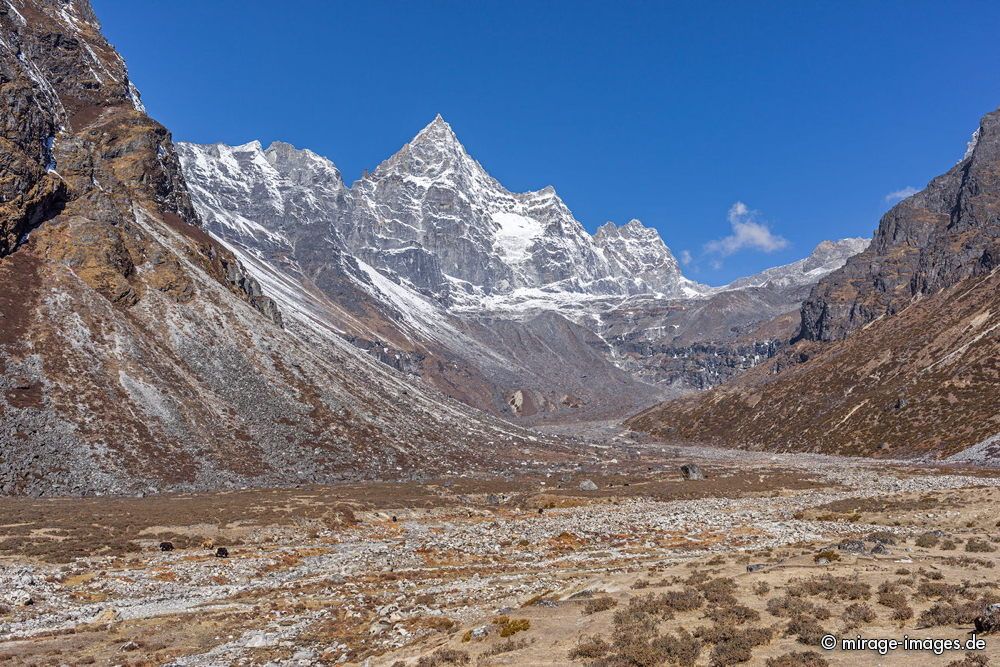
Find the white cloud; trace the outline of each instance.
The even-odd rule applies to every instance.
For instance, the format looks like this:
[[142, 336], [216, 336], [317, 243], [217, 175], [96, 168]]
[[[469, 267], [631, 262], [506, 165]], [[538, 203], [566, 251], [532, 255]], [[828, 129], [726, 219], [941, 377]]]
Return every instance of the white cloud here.
[[907, 186], [899, 190], [889, 193], [884, 197], [884, 201], [888, 203], [894, 203], [907, 198], [919, 192], [918, 189], [911, 186]]
[[758, 220], [759, 212], [750, 210], [745, 203], [738, 201], [729, 208], [728, 217], [732, 230], [732, 234], [723, 238], [711, 241], [705, 244], [705, 251], [725, 257], [745, 249], [753, 249], [769, 253], [787, 247], [788, 241], [782, 237], [773, 233], [766, 223]]
[[690, 251], [685, 249], [680, 252], [679, 259], [682, 265], [688, 266], [693, 261], [693, 257]]

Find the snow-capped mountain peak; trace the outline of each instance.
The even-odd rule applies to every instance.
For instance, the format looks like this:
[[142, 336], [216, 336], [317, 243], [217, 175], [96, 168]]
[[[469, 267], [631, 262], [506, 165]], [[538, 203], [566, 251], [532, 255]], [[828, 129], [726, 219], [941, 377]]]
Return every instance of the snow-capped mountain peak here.
[[633, 219], [621, 227], [609, 221], [597, 229], [593, 240], [612, 269], [613, 274], [623, 280], [630, 293], [656, 293], [671, 297], [682, 296], [693, 296], [709, 292], [710, 288], [693, 282], [683, 276], [678, 262], [656, 229], [646, 226], [639, 220]]
[[513, 193], [503, 186], [465, 149], [453, 129], [439, 114], [402, 148], [348, 189], [334, 163], [312, 152], [277, 141], [265, 149], [256, 140], [237, 147], [180, 145], [179, 152], [203, 216], [220, 236], [252, 246], [252, 235], [284, 250], [303, 243], [303, 229], [310, 228], [307, 237], [342, 256], [355, 257], [383, 275], [448, 307], [466, 312], [482, 310], [563, 309], [572, 304], [643, 295], [668, 299], [706, 297], [721, 290], [772, 284], [806, 284], [838, 266], [859, 248], [859, 242], [820, 245], [809, 258], [713, 289], [685, 278], [678, 262], [656, 229], [634, 219], [620, 226], [609, 222], [590, 235], [550, 184], [533, 192]]
[[750, 287], [776, 287], [803, 286], [813, 284], [823, 277], [844, 265], [848, 258], [865, 250], [871, 242], [868, 238], [846, 238], [835, 241], [826, 240], [819, 243], [807, 257], [788, 264], [768, 269], [754, 275], [739, 279], [727, 285], [722, 289], [740, 289]]

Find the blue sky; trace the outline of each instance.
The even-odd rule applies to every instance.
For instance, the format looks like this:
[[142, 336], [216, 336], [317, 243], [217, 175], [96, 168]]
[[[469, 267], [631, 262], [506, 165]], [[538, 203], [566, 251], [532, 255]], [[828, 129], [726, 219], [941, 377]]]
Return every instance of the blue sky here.
[[871, 235], [891, 193], [921, 186], [958, 160], [981, 115], [1000, 106], [1000, 2], [548, 2], [474, 1], [378, 2], [174, 0], [168, 2], [92, 0], [110, 41], [123, 53], [150, 113], [170, 128], [177, 140], [236, 143], [281, 139], [332, 158], [349, 182], [390, 155], [441, 112], [473, 156], [507, 187], [518, 192], [551, 184], [590, 231], [609, 219], [622, 224], [633, 217], [657, 228], [676, 255], [691, 255], [686, 271], [693, 278], [715, 284], [807, 254], [820, 239]]

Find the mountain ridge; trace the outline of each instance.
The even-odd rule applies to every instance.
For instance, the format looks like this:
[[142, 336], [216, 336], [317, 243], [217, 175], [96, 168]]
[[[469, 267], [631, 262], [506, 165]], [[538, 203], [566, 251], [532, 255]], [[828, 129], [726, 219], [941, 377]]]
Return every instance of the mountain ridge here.
[[796, 342], [732, 382], [698, 396], [669, 401], [630, 418], [628, 425], [661, 438], [739, 447], [885, 457], [899, 456], [994, 464], [996, 449], [990, 445], [1000, 431], [1000, 272], [996, 258], [1000, 256], [1000, 108], [984, 116], [961, 160], [929, 183], [925, 189], [900, 202], [883, 216], [869, 246], [814, 285], [799, 309]]
[[[513, 394], [528, 395], [554, 415], [569, 417], [596, 410], [603, 415], [606, 400], [619, 405], [620, 376], [605, 392], [562, 374], [567, 358], [584, 359], [613, 375], [615, 366], [640, 379], [629, 391], [640, 404], [662, 395], [659, 385], [704, 388], [700, 362], [664, 373], [641, 368], [647, 343], [636, 346], [635, 310], [652, 311], [652, 318], [692, 309], [696, 301], [725, 301], [726, 322], [692, 342], [711, 342], [714, 352], [697, 356], [711, 366], [713, 354], [735, 355], [711, 374], [713, 384], [759, 360], [759, 353], [744, 354], [748, 346], [771, 353], [773, 343], [739, 342], [739, 351], [725, 352], [734, 324], [742, 330], [799, 306], [803, 287], [815, 278], [798, 269], [815, 264], [820, 276], [857, 249], [848, 242], [831, 243], [826, 263], [808, 258], [770, 271], [787, 280], [733, 288], [745, 297], [716, 297], [730, 287], [712, 288], [688, 280], [658, 231], [634, 219], [622, 225], [606, 222], [592, 236], [575, 218], [552, 186], [525, 193], [510, 193], [464, 149], [451, 127], [439, 116], [367, 176], [347, 186], [332, 160], [278, 141], [265, 148], [257, 141], [238, 146], [179, 144], [178, 150], [200, 214], [211, 232], [243, 253], [245, 263], [286, 274], [269, 282], [279, 290], [286, 282], [310, 282], [339, 304], [354, 303], [356, 312], [346, 317], [324, 308], [352, 341], [366, 349], [395, 348], [401, 356], [418, 355], [424, 360], [411, 370], [432, 379], [442, 390], [471, 399], [462, 384], [477, 376], [476, 405], [500, 414], [509, 413]], [[567, 351], [543, 353], [533, 328], [568, 334], [569, 328], [550, 326], [547, 313], [554, 313], [591, 333], [569, 336]], [[534, 352], [510, 345], [482, 329], [487, 320], [517, 339], [538, 341]], [[443, 358], [464, 369], [465, 381], [428, 369], [428, 360]], [[692, 326], [702, 326], [709, 308], [699, 307]], [[527, 369], [513, 354], [534, 358], [537, 368]], [[606, 361], [599, 362], [584, 348], [596, 346]], [[538, 370], [563, 379], [556, 383], [537, 376]], [[503, 357], [502, 370], [492, 364]]]

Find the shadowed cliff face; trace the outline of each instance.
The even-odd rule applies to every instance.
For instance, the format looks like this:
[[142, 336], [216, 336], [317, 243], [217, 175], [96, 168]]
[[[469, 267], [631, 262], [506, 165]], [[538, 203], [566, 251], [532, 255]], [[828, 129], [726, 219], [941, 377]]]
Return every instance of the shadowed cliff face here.
[[203, 231], [191, 202], [168, 131], [147, 116], [120, 57], [101, 36], [94, 14], [86, 0], [4, 0], [0, 6], [0, 494], [111, 493], [170, 488], [200, 488], [323, 481], [347, 477], [397, 476], [465, 461], [468, 469], [501, 446], [515, 452], [523, 433], [413, 384], [336, 336], [302, 328], [296, 320], [284, 329], [282, 315], [231, 251]]
[[883, 217], [870, 248], [847, 262], [844, 267], [821, 281], [803, 304], [800, 336], [808, 340], [839, 340], [872, 321], [899, 312], [916, 298], [935, 293], [964, 279], [989, 273], [1000, 261], [1000, 110], [984, 116], [964, 158], [949, 171], [933, 180], [923, 191], [901, 202]]
[[970, 448], [976, 460], [997, 463], [987, 446], [1000, 432], [1000, 272], [1000, 111], [986, 116], [961, 162], [885, 215], [870, 247], [818, 283], [802, 306], [799, 341], [728, 385], [694, 398], [664, 403], [629, 420], [630, 426], [670, 440], [703, 442], [741, 447], [876, 456], [951, 456]]

